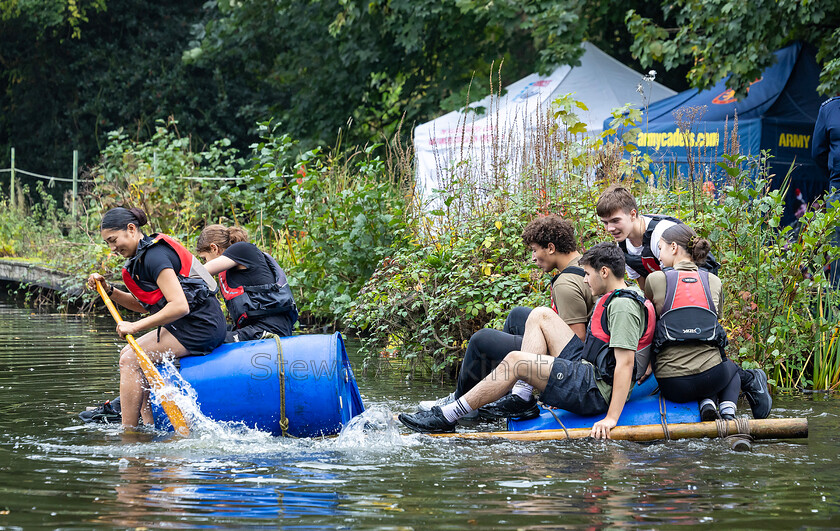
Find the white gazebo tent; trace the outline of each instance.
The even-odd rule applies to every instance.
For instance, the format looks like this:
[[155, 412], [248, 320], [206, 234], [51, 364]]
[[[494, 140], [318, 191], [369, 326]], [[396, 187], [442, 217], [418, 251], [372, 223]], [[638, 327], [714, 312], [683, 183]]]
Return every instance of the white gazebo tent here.
[[[573, 94], [573, 99], [584, 103], [588, 110], [578, 112], [580, 119], [587, 124], [589, 134], [600, 134], [605, 119], [610, 116], [611, 110], [629, 103], [640, 108], [655, 101], [674, 95], [675, 92], [657, 83], [643, 81], [643, 75], [627, 67], [588, 42], [584, 42], [580, 66], [573, 67], [566, 65], [556, 68], [548, 77], [532, 74], [506, 87], [501, 96], [492, 95], [469, 105], [466, 112], [454, 111], [417, 127], [414, 131], [417, 189], [425, 198], [434, 189], [442, 187], [441, 177], [458, 167], [470, 166], [470, 172], [489, 173], [493, 166], [504, 165], [519, 169], [527, 155], [527, 147], [537, 129], [545, 127], [546, 113], [552, 101], [565, 94]], [[486, 111], [482, 115], [474, 112], [477, 107]]]

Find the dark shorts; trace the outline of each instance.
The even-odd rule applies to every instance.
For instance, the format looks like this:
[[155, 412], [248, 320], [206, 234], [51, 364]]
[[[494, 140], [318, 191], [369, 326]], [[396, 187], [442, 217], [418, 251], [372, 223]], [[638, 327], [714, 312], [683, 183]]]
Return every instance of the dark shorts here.
[[269, 316], [255, 322], [246, 324], [240, 328], [230, 327], [226, 334], [224, 342], [227, 343], [257, 340], [262, 338], [265, 333], [275, 334], [281, 337], [287, 337], [292, 335], [293, 329], [293, 324], [288, 314], [282, 314]]
[[604, 399], [596, 383], [594, 367], [587, 363], [582, 362], [583, 343], [576, 335], [566, 346], [553, 363], [548, 381], [543, 391], [540, 395], [540, 401], [549, 406], [563, 409], [579, 415], [588, 416], [602, 414], [608, 410], [609, 405]]
[[736, 401], [741, 387], [741, 381], [738, 377], [739, 369], [731, 360], [727, 359], [714, 367], [700, 373], [691, 375], [666, 378], [657, 378], [661, 393], [668, 400], [679, 403], [685, 403], [714, 397], [729, 387], [733, 389], [725, 399]]
[[208, 353], [223, 343], [225, 336], [225, 318], [218, 301], [214, 298], [210, 298], [196, 308], [192, 309], [189, 314], [175, 321], [163, 326], [188, 350], [190, 355], [200, 355]]

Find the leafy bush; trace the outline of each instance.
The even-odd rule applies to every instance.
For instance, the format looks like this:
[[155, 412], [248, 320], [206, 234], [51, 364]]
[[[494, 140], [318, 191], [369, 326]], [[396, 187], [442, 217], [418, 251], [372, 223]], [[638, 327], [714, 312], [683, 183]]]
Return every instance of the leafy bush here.
[[236, 185], [224, 186], [220, 192], [249, 214], [236, 220], [245, 225], [258, 241], [270, 249], [284, 267], [305, 317], [334, 324], [342, 322], [350, 304], [403, 229], [405, 202], [399, 181], [387, 175], [385, 163], [372, 155], [377, 146], [370, 146], [364, 150], [338, 157], [315, 150], [295, 155], [296, 142], [287, 135], [279, 133], [276, 125], [264, 122], [260, 127], [262, 140], [253, 146], [253, 156], [247, 168], [240, 173]]
[[[202, 228], [206, 222], [219, 218], [232, 206], [218, 191], [218, 178], [233, 178], [241, 162], [237, 158], [237, 152], [227, 139], [217, 140], [205, 151], [192, 151], [190, 137], [181, 137], [177, 130], [177, 122], [171, 120], [165, 123], [159, 120], [155, 133], [150, 140], [143, 142], [132, 141], [122, 130], [110, 132], [100, 163], [91, 170], [94, 185], [86, 206], [96, 211], [103, 211], [115, 206], [138, 206], [145, 210], [154, 229], [179, 237], [185, 238]], [[98, 216], [93, 218], [94, 225], [89, 230], [98, 230]]]

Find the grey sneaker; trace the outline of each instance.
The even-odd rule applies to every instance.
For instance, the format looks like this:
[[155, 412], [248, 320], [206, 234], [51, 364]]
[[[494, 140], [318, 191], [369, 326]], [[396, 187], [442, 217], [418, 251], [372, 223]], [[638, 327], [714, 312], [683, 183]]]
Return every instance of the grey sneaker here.
[[749, 369], [748, 372], [752, 373], [754, 378], [748, 387], [742, 389], [747, 400], [752, 410], [754, 419], [763, 419], [768, 417], [772, 407], [772, 398], [769, 392], [766, 373], [761, 369]]
[[423, 401], [419, 402], [418, 411], [429, 411], [436, 406], [441, 407], [445, 405], [449, 404], [455, 401], [454, 392], [447, 396], [435, 400], [431, 400]]

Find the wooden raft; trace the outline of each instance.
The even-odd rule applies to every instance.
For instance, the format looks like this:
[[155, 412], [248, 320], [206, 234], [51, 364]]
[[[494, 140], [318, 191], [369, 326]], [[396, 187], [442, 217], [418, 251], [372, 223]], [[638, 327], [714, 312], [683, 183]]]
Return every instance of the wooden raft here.
[[[791, 418], [789, 419], [738, 419], [738, 420], [674, 424], [667, 424], [667, 435], [663, 425], [618, 426], [612, 429], [610, 435], [612, 440], [623, 440], [640, 442], [669, 439], [673, 440], [693, 438], [712, 438], [743, 435], [757, 439], [787, 439], [808, 437], [808, 422], [806, 418]], [[590, 433], [590, 428], [523, 431], [474, 432], [458, 433], [427, 434], [434, 437], [444, 437], [464, 439], [488, 439], [497, 438], [521, 441], [538, 441], [588, 438]]]

